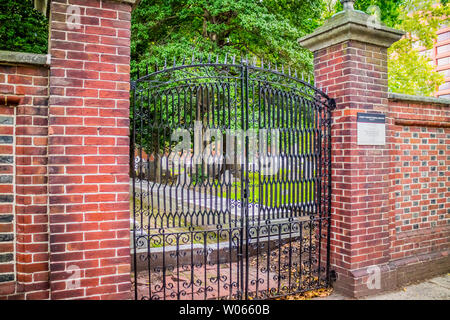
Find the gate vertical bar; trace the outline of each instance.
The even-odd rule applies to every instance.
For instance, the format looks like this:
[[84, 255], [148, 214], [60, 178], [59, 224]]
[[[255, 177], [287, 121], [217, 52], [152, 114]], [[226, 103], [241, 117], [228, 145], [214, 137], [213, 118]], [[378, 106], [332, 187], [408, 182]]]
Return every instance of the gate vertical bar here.
[[335, 99], [328, 99], [328, 103], [327, 114], [328, 118], [327, 125], [327, 137], [326, 137], [328, 145], [328, 157], [327, 161], [328, 179], [328, 189], [327, 200], [328, 206], [327, 211], [327, 220], [328, 224], [327, 233], [327, 260], [326, 273], [327, 285], [330, 285], [331, 281], [330, 280], [330, 257], [331, 251], [330, 253], [331, 237], [331, 201], [332, 183], [331, 179], [332, 175], [332, 160], [331, 137], [332, 115], [332, 110], [334, 110], [336, 106]]
[[[227, 184], [236, 192], [227, 196], [236, 199], [234, 225], [230, 222], [229, 254], [230, 270], [230, 297], [247, 300], [254, 296], [255, 286], [267, 284], [267, 291], [260, 296], [267, 298], [284, 295], [293, 291], [312, 288], [312, 283], [302, 279], [302, 272], [317, 273], [320, 280], [326, 274], [325, 282], [330, 283], [331, 191], [331, 120], [334, 101], [314, 87], [300, 91], [296, 90], [309, 84], [294, 82], [276, 70], [260, 69], [243, 58], [240, 63], [232, 63], [230, 76], [234, 85], [234, 119], [227, 124], [230, 129], [241, 129], [234, 165], [230, 170]], [[207, 259], [209, 245], [208, 232], [217, 234], [217, 249], [222, 228], [214, 216], [233, 210], [229, 208], [223, 211], [216, 198], [223, 194], [217, 188], [223, 176], [216, 175], [216, 166], [207, 167], [185, 188], [185, 182], [178, 182], [180, 171], [165, 169], [171, 166], [164, 147], [174, 126], [195, 126], [194, 118], [198, 120], [203, 111], [196, 107], [197, 116], [182, 117], [179, 110], [183, 101], [174, 99], [174, 92], [185, 85], [182, 75], [184, 68], [210, 68], [209, 63], [193, 66], [181, 66], [148, 75], [131, 82], [130, 167], [133, 213], [131, 226], [134, 269], [135, 299], [144, 299], [142, 287], [137, 288], [137, 279], [144, 276], [144, 272], [137, 276], [138, 250], [145, 247], [143, 239], [147, 238], [146, 254], [149, 284], [148, 299], [181, 299], [184, 291], [182, 283], [171, 284], [171, 269], [180, 280], [181, 246], [183, 240], [190, 245], [190, 267], [191, 279], [187, 281], [192, 299], [220, 298], [222, 275], [222, 258], [217, 250], [217, 280], [206, 272], [206, 266], [215, 262]], [[220, 127], [220, 121], [214, 122], [220, 113], [219, 89], [215, 94], [214, 77], [208, 74], [209, 81], [189, 84], [182, 98], [190, 100], [192, 112], [192, 93], [196, 91], [196, 104], [206, 110], [212, 109], [211, 114], [206, 114], [208, 127]], [[266, 150], [281, 168], [268, 180], [261, 176], [262, 164], [254, 171], [253, 137], [247, 132], [251, 129], [280, 129], [283, 133], [278, 137], [271, 133]], [[304, 226], [308, 222], [299, 221], [298, 257], [294, 257], [292, 230], [298, 215], [310, 216], [309, 233]], [[192, 209], [178, 211], [179, 191], [182, 199], [186, 193], [190, 205], [190, 194], [193, 198]], [[162, 255], [151, 255], [150, 234], [161, 241]], [[298, 276], [299, 284], [297, 289], [291, 290], [291, 269], [299, 267]], [[149, 95], [146, 102], [141, 100], [147, 87], [155, 89], [153, 114]], [[143, 232], [144, 223], [137, 221], [144, 211], [149, 212], [148, 232]], [[152, 149], [154, 154], [153, 166], [147, 161], [147, 172], [143, 175], [143, 154], [150, 161]], [[217, 282], [217, 295], [208, 295], [208, 284]], [[259, 102], [254, 90], [255, 83], [266, 86], [263, 96], [259, 87]], [[144, 192], [139, 188], [143, 181], [147, 184], [147, 205], [142, 199]], [[200, 227], [204, 236], [196, 239], [194, 229], [190, 225]], [[291, 126], [297, 129], [298, 147], [291, 136]], [[277, 141], [285, 152], [275, 157]], [[313, 237], [318, 237], [318, 251], [313, 249]], [[195, 291], [194, 279], [199, 276], [199, 290]], [[231, 118], [230, 92], [228, 92], [228, 114]], [[260, 204], [257, 217], [253, 201]], [[177, 76], [166, 83], [166, 74]], [[255, 176], [261, 191], [256, 195]], [[182, 240], [182, 234], [190, 233], [190, 239]], [[261, 217], [265, 220], [266, 225], [260, 230]], [[151, 268], [149, 258], [155, 259], [155, 267]], [[136, 164], [135, 154], [140, 153], [140, 162]], [[201, 245], [204, 250], [195, 252], [196, 245]], [[153, 278], [152, 274], [161, 274], [160, 280]], [[174, 260], [169, 257], [170, 250], [174, 250]], [[293, 157], [298, 157], [300, 164], [296, 166]], [[177, 188], [172, 198], [172, 184]], [[203, 182], [203, 173], [206, 173], [208, 181]], [[268, 258], [260, 255], [263, 248]], [[197, 267], [196, 256], [201, 256]], [[269, 163], [271, 169], [279, 166]], [[318, 226], [318, 235], [312, 228]], [[205, 273], [201, 273], [201, 266], [205, 267]], [[208, 190], [202, 191], [203, 183]], [[218, 83], [225, 80], [219, 76]], [[326, 227], [321, 220], [329, 222]], [[152, 218], [155, 225], [149, 226]], [[233, 145], [238, 136], [234, 135]], [[327, 248], [320, 246], [326, 242]], [[317, 284], [323, 287], [324, 281]], [[136, 196], [142, 197], [140, 203]]]
[[320, 286], [321, 280], [322, 247], [322, 229], [323, 223], [327, 223], [328, 214], [324, 212], [322, 204], [322, 193], [323, 173], [324, 167], [323, 158], [322, 145], [323, 140], [327, 139], [327, 136], [323, 135], [323, 127], [327, 128], [327, 122], [322, 118], [322, 114], [323, 106], [319, 106], [318, 103], [315, 103], [315, 114], [314, 116], [316, 120], [315, 129], [315, 146], [316, 160], [314, 164], [315, 175], [317, 187], [316, 190], [316, 195], [313, 196], [317, 198], [317, 213], [319, 226], [318, 237], [318, 265], [317, 269], [318, 273], [318, 286]]
[[130, 175], [132, 179], [132, 185], [133, 207], [133, 251], [134, 273], [134, 289], [135, 301], [138, 297], [137, 282], [137, 268], [136, 245], [136, 222], [135, 211], [136, 207], [135, 198], [135, 169], [134, 165], [135, 161], [135, 113], [136, 91], [136, 82], [132, 80], [131, 85], [131, 95], [133, 98], [132, 103], [133, 119], [131, 125], [130, 153]]
[[[240, 197], [241, 205], [240, 228], [240, 234], [238, 254], [238, 267], [239, 273], [238, 277], [239, 289], [239, 299], [243, 299], [242, 298], [244, 294], [243, 277], [243, 257], [244, 235], [244, 218], [243, 211], [245, 207], [243, 195], [245, 191], [244, 176], [244, 172], [241, 167], [241, 179], [240, 183], [241, 191]], [[241, 75], [240, 79], [241, 89], [241, 127], [243, 132], [245, 124], [244, 114], [245, 110], [245, 105], [244, 101], [245, 97], [244, 92], [245, 83], [244, 79], [245, 67], [241, 60]], [[241, 149], [239, 154], [241, 159], [240, 158], [239, 163], [242, 167], [242, 157], [244, 156], [242, 153], [242, 145], [236, 144], [237, 148]]]
[[241, 193], [240, 197], [241, 205], [240, 230], [240, 245], [239, 252], [240, 276], [239, 283], [240, 281], [241, 294], [240, 298], [247, 299], [248, 295], [247, 290], [247, 279], [248, 275], [247, 268], [247, 262], [244, 268], [244, 261], [247, 261], [247, 258], [244, 258], [244, 253], [247, 257], [247, 243], [248, 239], [247, 234], [247, 170], [247, 142], [246, 131], [248, 119], [248, 101], [247, 89], [248, 83], [247, 79], [248, 75], [248, 67], [244, 61], [241, 61], [241, 118], [242, 136], [245, 140], [240, 139], [242, 145], [240, 145], [241, 151], [241, 158], [240, 162], [241, 168]]
[[245, 122], [245, 124], [243, 128], [245, 136], [245, 149], [244, 176], [244, 205], [245, 227], [245, 233], [244, 231], [245, 239], [245, 291], [245, 300], [248, 300], [248, 291], [249, 269], [249, 236], [248, 232], [249, 228], [249, 221], [248, 217], [249, 213], [248, 201], [249, 197], [248, 182], [249, 177], [248, 168], [249, 159], [248, 144], [248, 138], [247, 131], [249, 127], [249, 120], [248, 111], [249, 107], [248, 86], [248, 63], [246, 59], [244, 67], [244, 86], [245, 90], [244, 95]]

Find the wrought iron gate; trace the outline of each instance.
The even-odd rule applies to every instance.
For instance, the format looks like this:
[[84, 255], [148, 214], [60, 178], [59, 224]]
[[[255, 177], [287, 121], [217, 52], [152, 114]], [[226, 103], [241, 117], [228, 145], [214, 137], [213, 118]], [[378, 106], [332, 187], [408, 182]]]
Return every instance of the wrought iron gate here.
[[325, 287], [329, 284], [331, 176], [331, 150], [330, 137], [331, 113], [334, 103], [326, 94], [289, 72], [254, 63], [229, 61], [225, 61], [184, 63], [149, 72], [132, 83], [131, 132], [131, 164], [130, 169], [132, 196], [131, 239], [133, 267], [133, 286], [136, 299], [265, 299]]

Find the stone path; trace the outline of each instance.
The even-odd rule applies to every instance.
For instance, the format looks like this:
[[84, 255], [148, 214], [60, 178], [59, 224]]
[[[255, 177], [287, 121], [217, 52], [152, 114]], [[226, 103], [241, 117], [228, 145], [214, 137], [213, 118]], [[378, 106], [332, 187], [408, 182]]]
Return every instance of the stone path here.
[[450, 300], [450, 274], [449, 274], [438, 277], [436, 277], [420, 283], [410, 285], [401, 290], [396, 291], [373, 296], [365, 298], [365, 300]]
[[[418, 283], [409, 285], [401, 289], [394, 291], [371, 296], [360, 299], [361, 300], [450, 300], [450, 273], [445, 275], [440, 276]], [[313, 300], [353, 300], [338, 293], [333, 292], [330, 296], [321, 298], [316, 298]]]
[[[178, 216], [184, 213], [202, 212], [217, 213], [219, 221], [224, 220], [220, 223], [224, 223], [231, 219], [238, 220], [242, 213], [240, 201], [235, 199], [228, 199], [217, 195], [225, 189], [218, 190], [216, 195], [211, 193], [211, 189], [206, 192], [199, 192], [199, 190], [186, 189], [181, 186], [173, 186], [140, 180], [136, 180], [135, 185], [136, 191], [142, 193], [146, 202], [152, 202], [155, 209], [172, 213], [176, 212]], [[289, 216], [289, 210], [272, 208], [254, 203], [249, 203], [249, 219], [280, 221]], [[304, 208], [305, 213], [313, 209]], [[294, 204], [298, 208], [300, 203]], [[153, 202], [148, 198], [153, 197]], [[129, 184], [132, 185], [132, 179]]]

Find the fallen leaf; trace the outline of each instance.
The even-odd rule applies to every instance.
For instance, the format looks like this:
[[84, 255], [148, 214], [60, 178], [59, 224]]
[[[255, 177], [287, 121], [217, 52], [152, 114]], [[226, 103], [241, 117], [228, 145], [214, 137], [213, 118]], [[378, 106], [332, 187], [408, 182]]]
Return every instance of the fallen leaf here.
[[302, 293], [289, 295], [284, 297], [277, 298], [277, 300], [309, 300], [318, 297], [325, 297], [329, 296], [332, 292], [332, 288], [321, 288], [315, 290], [307, 291]]

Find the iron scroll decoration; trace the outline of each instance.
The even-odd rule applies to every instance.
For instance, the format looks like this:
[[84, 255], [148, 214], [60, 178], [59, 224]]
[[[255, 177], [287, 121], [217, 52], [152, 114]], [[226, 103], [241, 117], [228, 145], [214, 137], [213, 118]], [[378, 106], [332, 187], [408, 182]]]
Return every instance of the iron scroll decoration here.
[[[335, 106], [335, 101], [311, 83], [286, 70], [245, 61], [228, 60], [221, 61], [193, 61], [189, 64], [174, 64], [144, 75], [132, 82], [130, 171], [132, 194], [131, 204], [132, 212], [131, 222], [133, 269], [133, 288], [136, 299], [266, 299], [329, 286], [331, 176], [331, 111]], [[244, 137], [239, 147], [243, 150], [239, 164], [228, 164], [226, 160], [236, 155], [228, 152], [211, 154], [206, 158], [222, 157], [223, 162], [196, 161], [194, 152], [179, 155], [182, 160], [176, 163], [171, 156], [177, 142], [172, 140], [174, 130], [186, 130], [195, 141], [193, 131], [200, 122], [202, 135], [210, 129], [223, 136], [229, 130], [253, 131], [260, 133], [264, 130], [279, 130], [279, 135], [267, 135], [267, 140], [278, 141], [280, 152], [274, 157], [279, 167], [274, 175], [265, 175], [262, 161], [249, 159], [250, 137]], [[239, 143], [233, 141], [235, 152]], [[266, 154], [274, 151], [267, 147]]]

